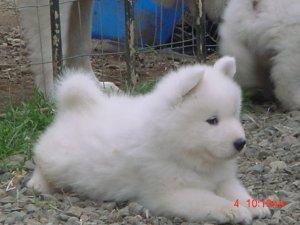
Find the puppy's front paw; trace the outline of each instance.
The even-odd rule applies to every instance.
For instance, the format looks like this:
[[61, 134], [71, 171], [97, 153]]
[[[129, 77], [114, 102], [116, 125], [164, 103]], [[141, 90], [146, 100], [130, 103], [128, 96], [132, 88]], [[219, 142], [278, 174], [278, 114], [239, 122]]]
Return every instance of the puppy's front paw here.
[[241, 223], [247, 225], [252, 224], [252, 216], [250, 212], [246, 207], [241, 206], [239, 207], [230, 207], [222, 209], [221, 212], [220, 220], [217, 222], [222, 223]]
[[270, 217], [271, 213], [269, 209], [270, 208], [264, 207], [257, 207], [255, 208], [248, 208], [251, 213], [254, 219], [255, 218], [263, 218]]

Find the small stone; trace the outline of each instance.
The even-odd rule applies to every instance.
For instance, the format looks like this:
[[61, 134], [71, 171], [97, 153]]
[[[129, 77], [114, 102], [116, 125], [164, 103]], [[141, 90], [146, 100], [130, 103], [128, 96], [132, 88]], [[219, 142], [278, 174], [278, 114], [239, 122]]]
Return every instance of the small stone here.
[[0, 190], [0, 198], [1, 198], [7, 195], [7, 192], [5, 190], [1, 189]]
[[269, 153], [265, 151], [261, 151], [257, 154], [259, 155], [257, 156], [259, 160], [265, 160], [269, 155]]
[[118, 215], [122, 217], [125, 217], [130, 215], [128, 206], [127, 206], [123, 208], [118, 211]]
[[298, 188], [300, 188], [300, 180], [295, 180], [297, 181], [293, 182], [293, 186], [294, 185]]
[[5, 173], [0, 175], [0, 181], [5, 182], [11, 180], [13, 176], [12, 175], [10, 172], [5, 172]]
[[174, 224], [181, 224], [183, 222], [181, 218], [179, 217], [175, 217], [173, 220]]
[[128, 217], [126, 217], [127, 222], [131, 225], [140, 225], [141, 219], [143, 219], [139, 216], [134, 216], [136, 217], [130, 216]]
[[58, 219], [65, 222], [69, 219], [69, 216], [68, 216], [64, 214], [59, 214]]
[[289, 212], [290, 212], [300, 207], [300, 203], [295, 202], [291, 202], [293, 203], [290, 203], [283, 207], [282, 210]]
[[279, 210], [275, 212], [272, 217], [271, 222], [272, 220], [271, 224], [278, 224], [280, 221], [281, 217], [281, 213]]
[[287, 216], [283, 217], [283, 220], [288, 224], [297, 224], [297, 221], [291, 217], [290, 216]]
[[103, 203], [101, 206], [102, 208], [106, 210], [111, 211], [116, 208], [116, 203], [114, 202], [105, 202], [107, 203]]
[[5, 203], [7, 204], [3, 205], [3, 209], [6, 210], [10, 210], [12, 208], [12, 204], [10, 203]]
[[81, 214], [83, 213], [83, 209], [79, 207], [75, 206], [72, 206], [67, 210], [66, 215], [74, 217], [80, 218]]
[[21, 212], [16, 211], [14, 212], [11, 213], [11, 215], [16, 218], [14, 219], [17, 221], [23, 221], [23, 220], [26, 215], [24, 212], [20, 211]]
[[40, 225], [42, 224], [38, 221], [34, 219], [26, 219], [25, 221], [27, 225]]
[[5, 224], [10, 225], [12, 225], [16, 223], [16, 221], [15, 217], [11, 216], [7, 217], [5, 220]]
[[66, 223], [66, 225], [80, 225], [81, 224], [78, 218], [76, 217], [70, 217]]
[[253, 166], [248, 169], [248, 172], [260, 173], [264, 171], [264, 167], [263, 164], [259, 163], [260, 164], [257, 164]]
[[286, 169], [287, 167], [286, 163], [282, 161], [275, 161], [270, 163], [271, 171], [272, 172], [276, 172], [274, 171], [280, 170], [278, 171]]
[[24, 165], [24, 169], [31, 171], [34, 170], [35, 166], [33, 162], [31, 160], [27, 160], [29, 161], [26, 161]]
[[1, 199], [0, 198], [0, 203], [4, 204], [9, 203], [13, 203], [14, 201], [13, 197], [9, 196], [7, 196], [5, 197]]
[[300, 121], [300, 111], [292, 111], [291, 113], [290, 111], [290, 116], [294, 118], [295, 120]]
[[37, 211], [38, 209], [35, 205], [31, 204], [29, 204], [25, 206], [25, 208], [29, 214], [30, 213]]
[[267, 225], [267, 224], [263, 222], [258, 220], [254, 220], [253, 223], [253, 225]]
[[138, 215], [142, 213], [143, 211], [143, 206], [137, 203], [133, 202], [131, 202], [128, 206], [130, 214], [134, 215]]

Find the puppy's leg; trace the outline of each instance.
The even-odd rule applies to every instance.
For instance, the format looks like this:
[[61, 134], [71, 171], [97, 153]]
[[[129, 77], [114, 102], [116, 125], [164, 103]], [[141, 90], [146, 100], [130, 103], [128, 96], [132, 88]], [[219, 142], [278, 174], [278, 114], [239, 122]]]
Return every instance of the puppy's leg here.
[[[247, 200], [249, 200], [253, 199], [248, 193], [247, 191], [237, 179], [231, 179], [221, 184], [221, 185], [217, 191], [217, 194], [229, 200], [230, 200], [232, 205], [234, 204], [234, 201], [238, 200], [241, 205], [248, 208], [251, 213], [253, 217], [257, 217], [261, 218], [266, 217], [270, 215], [270, 210], [266, 207], [248, 207], [247, 202]], [[241, 206], [237, 206], [235, 207], [239, 207]]]
[[27, 186], [27, 187], [32, 188], [38, 192], [44, 194], [50, 194], [51, 192], [51, 188], [49, 184], [41, 173], [39, 168], [37, 167], [36, 167], [33, 173], [32, 178], [28, 181]]
[[[67, 35], [67, 53], [66, 51], [67, 56], [71, 58], [66, 61], [66, 67], [73, 68], [82, 68], [92, 74], [93, 72], [91, 64], [89, 55], [91, 54], [92, 46], [91, 30], [92, 28], [92, 6], [93, 0], [80, 0], [73, 2], [70, 12], [70, 18], [68, 22]], [[79, 57], [73, 57], [77, 55]]]
[[237, 69], [237, 74], [235, 78], [240, 85], [245, 88], [255, 88], [261, 86], [260, 81], [256, 75], [256, 64], [254, 56], [242, 42], [230, 32], [231, 28], [223, 26], [220, 30], [221, 37], [220, 46], [220, 51], [222, 55], [229, 55], [235, 57], [236, 61]]
[[145, 203], [157, 212], [166, 214], [171, 215], [181, 216], [190, 219], [218, 222], [219, 223], [230, 223], [228, 222], [236, 223], [251, 224], [252, 220], [252, 217], [250, 212], [247, 208], [242, 206], [238, 208], [233, 206], [231, 201], [225, 199], [216, 195], [212, 192], [195, 189], [185, 189], [181, 190], [173, 191], [164, 195], [160, 195], [156, 198], [146, 199]]
[[300, 56], [299, 52], [295, 53], [291, 50], [287, 49], [277, 54], [273, 59], [273, 66], [271, 72], [271, 78], [274, 83], [275, 87], [275, 94], [278, 99], [282, 103], [284, 107], [290, 110], [295, 110], [300, 109], [300, 72], [299, 68]]

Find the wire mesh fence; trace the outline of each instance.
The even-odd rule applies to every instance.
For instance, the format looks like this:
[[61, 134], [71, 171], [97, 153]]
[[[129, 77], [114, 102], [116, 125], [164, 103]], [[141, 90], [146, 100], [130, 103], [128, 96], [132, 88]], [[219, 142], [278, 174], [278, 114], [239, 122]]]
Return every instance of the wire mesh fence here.
[[[16, 21], [12, 25], [9, 20], [1, 24], [0, 37], [1, 54], [0, 99], [2, 106], [8, 103], [23, 100], [34, 91], [34, 83], [46, 94], [50, 94], [53, 90], [53, 81], [62, 68], [80, 68], [92, 72], [102, 81], [110, 81], [121, 87], [127, 84], [131, 85], [140, 82], [156, 80], [168, 70], [184, 64], [197, 62], [209, 58], [214, 58], [217, 44], [217, 25], [210, 20], [206, 19], [203, 5], [206, 1], [192, 0], [93, 0], [1, 0], [1, 11], [12, 14], [8, 17]], [[191, 6], [195, 6], [197, 13]]]

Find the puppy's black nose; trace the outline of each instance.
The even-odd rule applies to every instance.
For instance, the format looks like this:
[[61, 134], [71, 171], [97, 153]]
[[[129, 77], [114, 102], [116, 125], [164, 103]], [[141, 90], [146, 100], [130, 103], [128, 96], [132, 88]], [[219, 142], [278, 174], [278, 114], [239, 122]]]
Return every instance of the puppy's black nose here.
[[234, 143], [234, 146], [237, 151], [241, 151], [245, 145], [246, 144], [246, 140], [242, 138], [237, 139]]

